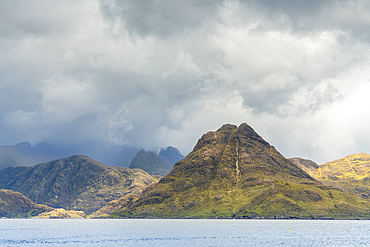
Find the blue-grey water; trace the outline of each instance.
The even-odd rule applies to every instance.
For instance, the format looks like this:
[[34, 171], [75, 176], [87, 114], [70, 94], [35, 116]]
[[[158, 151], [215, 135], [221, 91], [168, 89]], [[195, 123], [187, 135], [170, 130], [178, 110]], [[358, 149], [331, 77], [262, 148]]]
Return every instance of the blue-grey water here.
[[94, 219], [72, 220], [44, 219], [0, 219], [0, 246], [370, 246], [370, 221], [362, 220], [240, 220], [182, 219]]

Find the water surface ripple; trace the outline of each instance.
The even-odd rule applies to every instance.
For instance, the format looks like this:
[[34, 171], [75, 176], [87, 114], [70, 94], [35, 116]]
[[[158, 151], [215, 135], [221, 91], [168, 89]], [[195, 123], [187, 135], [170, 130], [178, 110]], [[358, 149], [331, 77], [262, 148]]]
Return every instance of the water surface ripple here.
[[370, 246], [370, 221], [362, 220], [259, 220], [193, 219], [96, 219], [71, 220], [44, 219], [0, 219], [0, 246], [7, 246]]

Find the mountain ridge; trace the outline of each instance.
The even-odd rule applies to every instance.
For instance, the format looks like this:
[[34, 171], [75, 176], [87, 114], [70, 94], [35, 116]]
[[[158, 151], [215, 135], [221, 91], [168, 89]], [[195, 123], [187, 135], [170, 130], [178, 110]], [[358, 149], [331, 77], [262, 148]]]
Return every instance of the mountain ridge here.
[[111, 217], [190, 217], [213, 218], [225, 217], [242, 218], [345, 218], [368, 217], [370, 205], [365, 201], [334, 188], [326, 186], [316, 180], [292, 162], [287, 159], [253, 130], [250, 126], [245, 123], [238, 127], [230, 124], [224, 125], [216, 131], [208, 132], [201, 137], [191, 152], [182, 160], [176, 163], [171, 172], [150, 189], [141, 194], [139, 198], [126, 208], [113, 213]]
[[[354, 154], [351, 154], [339, 159], [333, 160], [317, 166], [312, 166], [309, 168], [305, 168], [311, 176], [326, 185], [335, 187], [342, 190], [365, 199], [370, 199], [370, 154], [364, 153], [358, 153]], [[301, 159], [296, 161], [304, 166]]]

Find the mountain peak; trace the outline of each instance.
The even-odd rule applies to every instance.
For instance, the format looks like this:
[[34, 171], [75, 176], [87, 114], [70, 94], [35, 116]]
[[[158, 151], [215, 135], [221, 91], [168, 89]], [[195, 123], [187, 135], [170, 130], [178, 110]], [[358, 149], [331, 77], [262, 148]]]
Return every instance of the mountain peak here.
[[176, 164], [170, 173], [155, 185], [143, 193], [129, 208], [117, 213], [117, 215], [128, 217], [156, 216], [163, 217], [169, 216], [174, 217], [191, 216], [202, 217], [255, 217], [259, 216], [268, 217], [303, 217], [314, 218], [321, 215], [326, 217], [341, 214], [348, 216], [353, 213], [351, 207], [356, 208], [363, 214], [367, 214], [368, 207], [343, 195], [343, 192], [325, 186], [317, 181], [296, 165], [287, 159], [253, 130], [248, 124], [242, 124], [238, 127], [227, 123], [217, 130], [206, 133], [198, 141], [192, 152]]

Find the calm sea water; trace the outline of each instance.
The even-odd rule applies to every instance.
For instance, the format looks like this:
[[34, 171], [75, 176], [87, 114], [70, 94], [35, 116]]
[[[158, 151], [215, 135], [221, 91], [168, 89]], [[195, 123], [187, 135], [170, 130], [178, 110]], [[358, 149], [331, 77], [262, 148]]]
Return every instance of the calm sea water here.
[[370, 221], [358, 220], [248, 220], [164, 219], [114, 219], [110, 220], [92, 219], [75, 220], [31, 219], [0, 219], [0, 246], [7, 246], [370, 246]]

